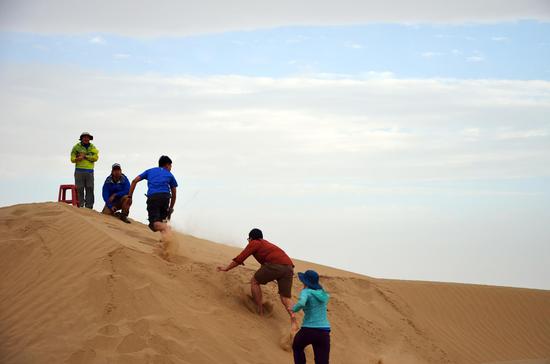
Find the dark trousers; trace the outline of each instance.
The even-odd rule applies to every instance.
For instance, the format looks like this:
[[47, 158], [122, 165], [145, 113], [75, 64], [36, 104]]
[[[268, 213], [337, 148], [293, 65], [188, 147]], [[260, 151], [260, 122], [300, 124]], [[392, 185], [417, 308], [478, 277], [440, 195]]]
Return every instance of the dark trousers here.
[[94, 176], [93, 172], [83, 172], [75, 171], [74, 178], [75, 176], [75, 184], [77, 188], [78, 197], [79, 203], [79, 207], [84, 207], [92, 209], [94, 202]]
[[330, 332], [325, 330], [310, 328], [306, 328], [302, 327], [298, 332], [295, 337], [292, 345], [295, 364], [306, 364], [306, 359], [304, 349], [309, 345], [313, 345], [315, 364], [329, 364], [330, 342]]

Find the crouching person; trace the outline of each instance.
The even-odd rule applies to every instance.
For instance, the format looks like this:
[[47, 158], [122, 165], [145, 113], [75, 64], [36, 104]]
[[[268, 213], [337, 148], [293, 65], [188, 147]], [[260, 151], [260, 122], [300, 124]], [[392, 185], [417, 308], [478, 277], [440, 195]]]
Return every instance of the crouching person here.
[[130, 183], [127, 177], [122, 172], [120, 164], [116, 163], [113, 164], [111, 174], [106, 179], [103, 186], [103, 198], [105, 202], [105, 206], [102, 212], [105, 214], [114, 215], [118, 217], [124, 222], [129, 223], [128, 217], [131, 204], [132, 204], [132, 199], [128, 196], [130, 188]]

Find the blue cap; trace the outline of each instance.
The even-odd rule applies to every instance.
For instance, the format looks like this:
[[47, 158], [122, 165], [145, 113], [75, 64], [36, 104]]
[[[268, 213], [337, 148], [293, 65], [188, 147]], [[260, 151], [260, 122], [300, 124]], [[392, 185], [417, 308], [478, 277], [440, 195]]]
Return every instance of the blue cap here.
[[323, 288], [319, 283], [319, 276], [317, 272], [312, 270], [308, 270], [305, 272], [300, 272], [298, 273], [298, 277], [302, 283], [303, 283], [309, 288], [314, 290], [323, 289]]

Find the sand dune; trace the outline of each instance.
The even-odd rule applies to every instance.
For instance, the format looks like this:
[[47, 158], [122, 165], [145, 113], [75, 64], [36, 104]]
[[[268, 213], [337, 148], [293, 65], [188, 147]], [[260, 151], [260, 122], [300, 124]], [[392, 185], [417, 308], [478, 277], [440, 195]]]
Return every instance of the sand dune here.
[[[288, 319], [278, 300], [274, 283], [264, 288], [266, 300], [273, 303], [273, 315], [261, 319], [250, 312], [245, 303], [250, 277], [257, 266], [250, 261], [246, 266], [224, 274], [216, 272], [215, 267], [230, 260], [241, 250], [180, 234], [174, 234], [171, 261], [164, 260], [158, 253], [159, 235], [149, 231], [146, 226], [135, 222], [129, 225], [96, 212], [55, 203], [43, 203], [0, 208], [0, 363], [192, 363], [292, 363], [288, 350]], [[376, 279], [310, 263], [297, 261], [297, 270], [313, 267], [322, 274], [324, 284], [331, 294], [329, 318], [333, 324], [331, 362], [339, 364], [368, 363], [440, 363], [550, 364], [550, 291], [455, 284], [386, 280]], [[300, 286], [296, 279], [293, 293], [298, 293]]]

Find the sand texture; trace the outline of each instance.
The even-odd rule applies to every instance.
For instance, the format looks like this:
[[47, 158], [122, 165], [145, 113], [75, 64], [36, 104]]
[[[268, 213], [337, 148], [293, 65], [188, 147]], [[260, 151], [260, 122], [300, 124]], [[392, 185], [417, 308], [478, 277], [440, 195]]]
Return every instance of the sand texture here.
[[[0, 208], [0, 364], [57, 363], [81, 364], [88, 363], [148, 363], [227, 364], [292, 363], [288, 317], [279, 301], [274, 282], [263, 287], [266, 304], [273, 308], [267, 317], [259, 317], [252, 312], [248, 304], [249, 281], [258, 264], [251, 257], [245, 265], [226, 273], [216, 272], [216, 266], [227, 263], [241, 250], [174, 232], [169, 242], [159, 244], [160, 236], [138, 222], [128, 224], [96, 212], [58, 203], [39, 203]], [[550, 291], [484, 286], [377, 279], [302, 261], [296, 261], [296, 272], [311, 268], [319, 271], [324, 285], [331, 295], [328, 314], [332, 325], [331, 364], [371, 363], [376, 364], [408, 363], [461, 364], [550, 364]], [[295, 300], [301, 286], [296, 278], [292, 292]], [[313, 363], [312, 354], [308, 353], [309, 363]]]

